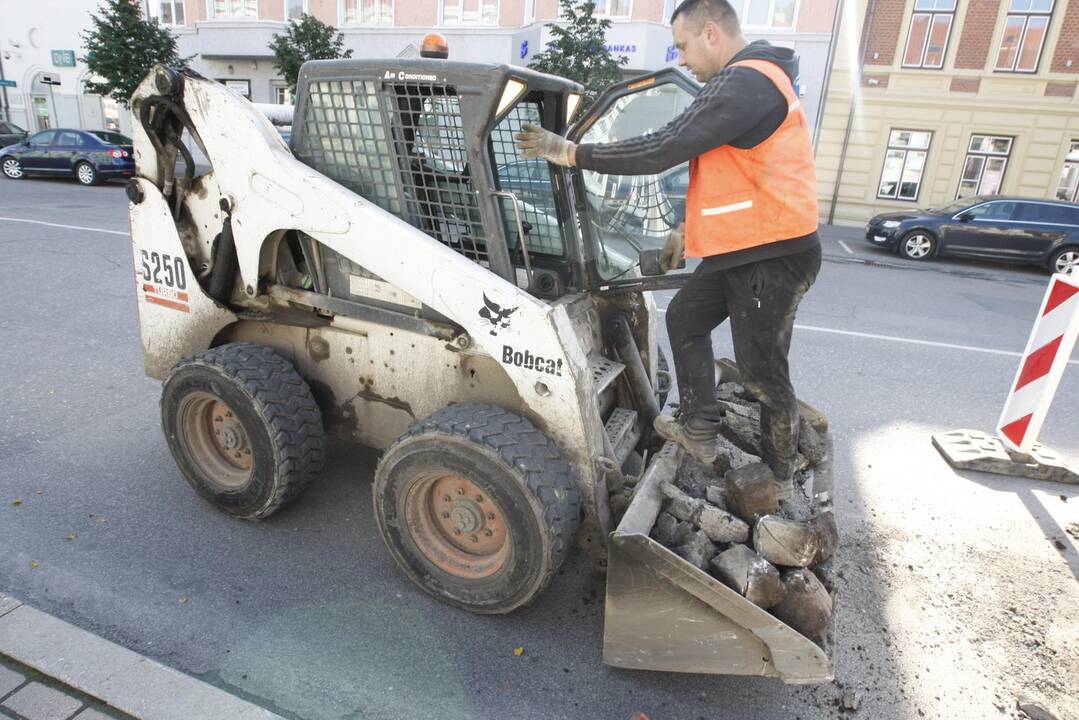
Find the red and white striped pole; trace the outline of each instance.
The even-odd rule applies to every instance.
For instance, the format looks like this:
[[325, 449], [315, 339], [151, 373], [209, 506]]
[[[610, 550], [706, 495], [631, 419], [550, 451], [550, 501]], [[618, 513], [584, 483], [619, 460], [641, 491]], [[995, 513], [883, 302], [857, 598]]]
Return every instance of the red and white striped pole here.
[[1060, 380], [1079, 335], [1079, 278], [1057, 274], [1052, 277], [1010, 392], [997, 426], [998, 433], [1006, 446], [1019, 453], [1028, 454], [1037, 438]]

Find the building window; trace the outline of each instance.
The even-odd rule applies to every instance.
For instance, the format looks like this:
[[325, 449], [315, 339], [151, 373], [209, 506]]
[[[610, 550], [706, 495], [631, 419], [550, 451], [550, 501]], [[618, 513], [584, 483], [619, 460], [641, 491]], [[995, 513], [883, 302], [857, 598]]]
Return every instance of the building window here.
[[185, 21], [184, 8], [184, 4], [183, 0], [149, 0], [148, 6], [151, 17], [156, 19], [161, 25], [184, 25]]
[[293, 94], [286, 85], [275, 83], [272, 86], [273, 97], [276, 104], [285, 105], [294, 105], [294, 98]]
[[960, 198], [975, 195], [992, 195], [999, 194], [1013, 141], [1011, 137], [972, 135], [964, 164], [963, 171], [956, 198]]
[[307, 13], [307, 0], [285, 0], [285, 17], [286, 21], [298, 20], [302, 19], [303, 14]]
[[442, 0], [441, 23], [447, 25], [497, 25], [499, 16], [499, 0]]
[[793, 29], [797, 10], [797, 0], [744, 0], [744, 3], [735, 3], [735, 9], [741, 9], [740, 20], [743, 26], [751, 28]]
[[393, 0], [342, 0], [341, 11], [342, 24], [355, 25], [393, 25], [394, 19], [394, 11]]
[[258, 0], [212, 0], [210, 7], [211, 13], [213, 18], [258, 18]]
[[632, 8], [632, 0], [595, 0], [594, 16], [612, 19], [630, 19]]
[[1066, 156], [1056, 194], [1057, 199], [1073, 202], [1079, 202], [1079, 140], [1073, 140], [1070, 145], [1070, 149]]
[[906, 130], [892, 130], [890, 136], [877, 197], [887, 199], [916, 200], [918, 196], [927, 154], [932, 134], [931, 132]]
[[916, 0], [911, 20], [903, 63], [904, 67], [937, 69], [942, 68], [953, 21], [956, 4], [956, 0]]
[[1036, 72], [1051, 16], [1054, 0], [1011, 0], [996, 65], [997, 71], [1026, 72]]

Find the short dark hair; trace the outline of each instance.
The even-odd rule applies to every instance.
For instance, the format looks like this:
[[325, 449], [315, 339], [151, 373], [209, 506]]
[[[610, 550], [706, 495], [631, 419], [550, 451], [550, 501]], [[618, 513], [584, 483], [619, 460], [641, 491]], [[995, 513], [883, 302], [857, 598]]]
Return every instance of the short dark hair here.
[[729, 35], [734, 35], [742, 30], [735, 10], [727, 0], [684, 0], [673, 12], [670, 21], [672, 25], [677, 17], [683, 17], [685, 22], [690, 23], [696, 30], [700, 30], [706, 22], [710, 20], [715, 22]]

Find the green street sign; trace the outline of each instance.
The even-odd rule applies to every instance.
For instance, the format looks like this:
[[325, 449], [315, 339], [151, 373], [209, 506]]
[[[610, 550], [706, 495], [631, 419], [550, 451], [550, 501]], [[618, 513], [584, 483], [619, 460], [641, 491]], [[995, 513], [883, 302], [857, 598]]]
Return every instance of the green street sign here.
[[52, 65], [56, 67], [75, 67], [76, 63], [75, 53], [74, 50], [51, 50], [51, 57]]

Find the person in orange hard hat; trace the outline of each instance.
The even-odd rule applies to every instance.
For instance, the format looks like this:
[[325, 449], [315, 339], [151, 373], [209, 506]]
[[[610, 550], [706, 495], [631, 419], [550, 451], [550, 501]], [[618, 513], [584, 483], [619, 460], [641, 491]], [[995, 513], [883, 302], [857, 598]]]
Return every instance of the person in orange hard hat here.
[[680, 266], [685, 256], [703, 259], [670, 304], [666, 315], [680, 397], [678, 416], [662, 415], [655, 420], [656, 431], [708, 465], [715, 461], [723, 410], [716, 398], [712, 330], [728, 319], [744, 386], [761, 402], [762, 459], [772, 468], [780, 500], [791, 499], [798, 454], [798, 409], [787, 362], [797, 306], [816, 279], [821, 262], [815, 168], [807, 119], [793, 87], [799, 63], [791, 50], [745, 39], [732, 6], [725, 0], [685, 0], [671, 16], [672, 30], [680, 64], [704, 84], [695, 100], [683, 113], [659, 130], [619, 142], [578, 145], [536, 126], [526, 126], [516, 139], [524, 156], [609, 174], [655, 174], [686, 161], [691, 162], [685, 221], [672, 231], [659, 257], [664, 271]]

